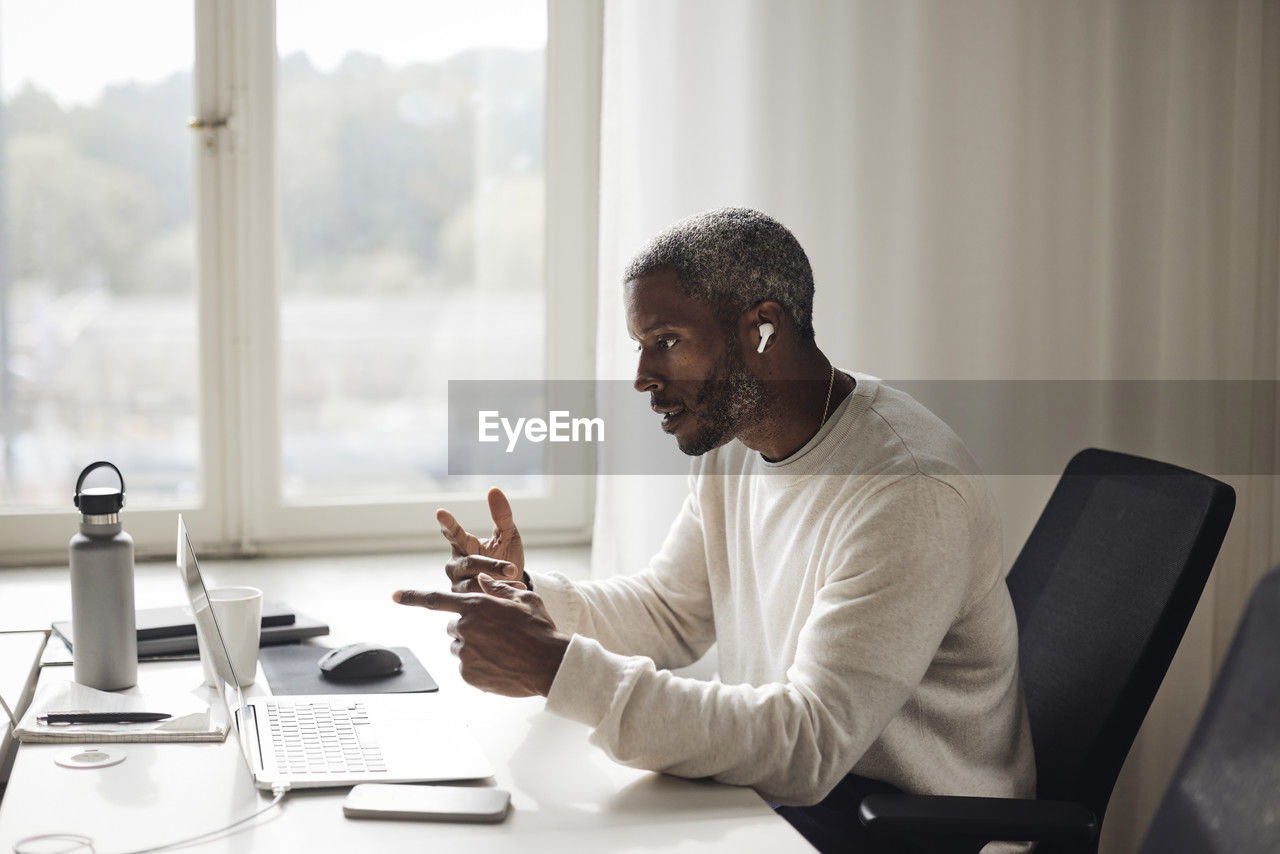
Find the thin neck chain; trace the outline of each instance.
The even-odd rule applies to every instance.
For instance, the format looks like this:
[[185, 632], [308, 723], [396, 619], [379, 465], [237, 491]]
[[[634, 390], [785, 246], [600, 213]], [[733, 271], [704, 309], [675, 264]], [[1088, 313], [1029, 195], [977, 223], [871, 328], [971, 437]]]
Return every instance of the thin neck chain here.
[[825, 403], [819, 427], [820, 431], [822, 426], [828, 418], [828, 410], [830, 403], [834, 382], [835, 369], [832, 363], [829, 382]]

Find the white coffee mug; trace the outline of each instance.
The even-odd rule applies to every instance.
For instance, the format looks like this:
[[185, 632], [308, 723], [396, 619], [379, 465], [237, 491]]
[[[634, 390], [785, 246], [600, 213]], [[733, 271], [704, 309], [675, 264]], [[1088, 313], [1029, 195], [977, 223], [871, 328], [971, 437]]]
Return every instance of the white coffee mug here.
[[[260, 589], [244, 586], [211, 588], [207, 592], [236, 678], [241, 687], [252, 685], [256, 677], [261, 628], [263, 594]], [[197, 636], [206, 685], [216, 685], [213, 663], [223, 657], [210, 655], [206, 639], [197, 624]], [[229, 684], [232, 680], [232, 673], [226, 671], [221, 675]]]

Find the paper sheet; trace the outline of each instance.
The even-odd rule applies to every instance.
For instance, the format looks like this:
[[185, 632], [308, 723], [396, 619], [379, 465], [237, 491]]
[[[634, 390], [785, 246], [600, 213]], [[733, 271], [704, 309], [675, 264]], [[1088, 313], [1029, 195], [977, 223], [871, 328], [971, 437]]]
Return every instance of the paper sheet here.
[[[193, 693], [126, 693], [101, 691], [69, 681], [55, 681], [41, 684], [13, 735], [23, 742], [77, 743], [96, 742], [222, 741], [228, 732], [225, 713], [220, 709], [212, 713], [210, 703]], [[153, 723], [51, 725], [38, 723], [36, 718], [50, 711], [122, 712], [163, 712], [172, 715], [168, 719]]]

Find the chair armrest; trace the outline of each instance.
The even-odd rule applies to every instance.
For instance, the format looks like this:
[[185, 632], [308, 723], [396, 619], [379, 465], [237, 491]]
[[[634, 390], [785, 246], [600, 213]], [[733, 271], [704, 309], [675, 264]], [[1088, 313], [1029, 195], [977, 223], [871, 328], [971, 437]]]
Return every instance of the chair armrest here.
[[875, 835], [882, 838], [901, 836], [944, 836], [986, 841], [1045, 841], [1088, 843], [1096, 837], [1098, 830], [1096, 818], [1089, 808], [1079, 803], [1062, 801], [897, 794], [873, 794], [863, 799], [859, 809], [859, 820]]

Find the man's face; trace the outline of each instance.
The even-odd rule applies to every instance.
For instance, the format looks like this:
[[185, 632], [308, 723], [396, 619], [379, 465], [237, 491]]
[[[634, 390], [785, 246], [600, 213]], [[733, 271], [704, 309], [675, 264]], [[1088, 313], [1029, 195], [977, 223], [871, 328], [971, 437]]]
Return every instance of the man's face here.
[[[674, 273], [662, 272], [626, 283], [625, 297], [628, 331], [640, 346], [635, 388], [651, 395], [651, 408], [663, 415], [662, 430], [674, 434], [681, 451], [689, 455], [701, 455], [729, 441], [760, 419], [768, 404], [768, 395], [762, 382], [747, 369], [736, 333], [731, 336], [708, 304], [683, 296]], [[730, 327], [737, 329], [736, 317]]]

